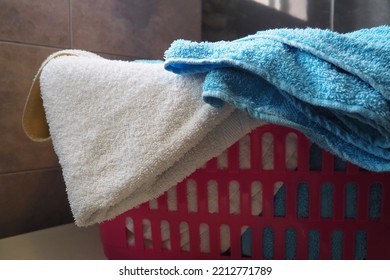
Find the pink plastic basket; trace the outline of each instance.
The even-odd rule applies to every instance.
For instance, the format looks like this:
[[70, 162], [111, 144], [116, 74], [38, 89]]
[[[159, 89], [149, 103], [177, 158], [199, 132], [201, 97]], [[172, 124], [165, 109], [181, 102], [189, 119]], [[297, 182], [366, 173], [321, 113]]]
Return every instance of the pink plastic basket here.
[[[343, 170], [335, 169], [335, 162], [339, 160], [325, 151], [320, 151], [319, 168], [313, 168], [310, 162], [312, 143], [300, 133], [288, 128], [272, 125], [267, 125], [257, 129], [250, 134], [250, 168], [245, 170], [239, 168], [239, 144], [237, 143], [228, 149], [228, 167], [223, 169], [218, 168], [217, 159], [213, 159], [176, 186], [177, 209], [171, 210], [167, 201], [167, 192], [157, 199], [158, 207], [152, 207], [148, 202], [100, 225], [101, 236], [106, 256], [110, 259], [339, 259], [390, 259], [390, 173], [375, 173], [366, 171], [348, 162]], [[285, 165], [286, 136], [292, 133], [297, 136], [298, 168], [289, 171]], [[274, 161], [272, 170], [265, 170], [262, 165], [262, 141], [264, 133], [271, 133], [273, 137]], [[239, 213], [230, 214], [229, 184], [234, 181], [239, 184]], [[262, 195], [262, 210], [260, 214], [253, 214], [252, 195], [254, 182], [260, 182]], [[208, 198], [210, 181], [216, 181], [218, 193], [217, 213], [210, 213]], [[196, 183], [196, 211], [189, 209], [187, 194], [187, 184], [190, 180]], [[162, 222], [169, 224], [170, 246], [163, 245], [161, 229]], [[284, 196], [276, 202], [274, 187], [276, 182], [284, 182]], [[188, 230], [189, 247], [183, 249], [180, 228], [183, 223]], [[202, 225], [206, 227], [207, 250], [201, 247], [200, 229]], [[151, 227], [151, 239], [148, 244], [144, 237], [145, 223]], [[221, 242], [222, 238], [228, 238], [230, 244], [228, 249], [221, 250]], [[133, 226], [133, 232], [128, 231], [126, 225], [130, 218]], [[242, 234], [248, 228], [246, 242]], [[275, 207], [282, 201], [282, 211]], [[323, 191], [331, 185], [331, 192]], [[244, 244], [248, 253], [244, 254]], [[130, 234], [134, 239], [129, 242]], [[301, 187], [306, 191], [300, 193]], [[222, 232], [221, 227], [228, 228]]]

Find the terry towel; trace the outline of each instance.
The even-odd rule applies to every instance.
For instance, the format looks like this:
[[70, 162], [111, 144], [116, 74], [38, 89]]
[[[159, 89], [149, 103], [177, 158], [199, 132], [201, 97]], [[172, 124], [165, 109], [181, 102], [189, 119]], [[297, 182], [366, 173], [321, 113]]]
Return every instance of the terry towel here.
[[360, 30], [352, 33], [342, 34], [320, 29], [278, 29], [259, 32], [253, 35], [231, 42], [199, 43], [182, 40], [175, 41], [165, 53], [165, 68], [176, 73], [185, 74], [207, 73], [203, 88], [203, 97], [205, 101], [219, 108], [226, 102], [248, 113], [253, 117], [274, 123], [292, 127], [301, 131], [310, 139], [318, 145], [342, 158], [369, 170], [378, 171], [390, 171], [390, 26], [382, 26], [376, 28]]
[[[47, 121], [54, 148], [61, 165], [71, 208], [77, 226], [86, 226], [112, 218], [144, 202], [157, 197], [200, 167], [208, 160], [217, 155], [253, 129], [263, 123], [230, 106], [220, 109], [216, 109], [202, 101], [201, 95], [204, 75], [184, 77], [165, 71], [162, 62], [129, 62], [108, 60], [86, 52], [72, 51], [63, 51], [52, 56], [44, 63], [33, 84], [26, 106], [24, 121], [25, 132], [33, 139], [44, 140], [49, 136], [42, 123]], [[33, 113], [42, 110], [42, 101], [45, 114]], [[34, 128], [39, 127], [38, 133]]]

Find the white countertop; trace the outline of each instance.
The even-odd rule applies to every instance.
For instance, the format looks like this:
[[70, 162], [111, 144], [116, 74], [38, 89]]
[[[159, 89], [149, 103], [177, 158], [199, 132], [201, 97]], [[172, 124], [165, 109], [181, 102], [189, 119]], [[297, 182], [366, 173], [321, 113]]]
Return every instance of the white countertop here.
[[72, 224], [67, 224], [33, 232], [6, 238], [0, 240], [0, 260], [76, 260], [89, 260], [106, 259], [103, 250], [99, 234], [99, 230], [97, 225], [84, 228], [80, 228]]

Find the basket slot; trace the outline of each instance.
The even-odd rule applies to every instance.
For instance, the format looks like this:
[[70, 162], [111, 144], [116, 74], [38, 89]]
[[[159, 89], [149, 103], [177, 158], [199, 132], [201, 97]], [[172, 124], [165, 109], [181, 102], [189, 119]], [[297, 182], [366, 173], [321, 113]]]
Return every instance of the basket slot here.
[[193, 248], [199, 248], [201, 253], [209, 253], [210, 251], [210, 234], [209, 227], [207, 224], [203, 223], [199, 225], [199, 235], [193, 237], [194, 244]]
[[382, 188], [382, 197], [381, 214], [381, 218], [383, 222], [385, 222], [389, 223], [390, 221], [390, 190], [389, 186], [386, 186], [388, 187]]
[[360, 184], [358, 188], [358, 194], [357, 213], [357, 219], [361, 221], [366, 221], [368, 220], [369, 200], [369, 191], [370, 189], [368, 185], [366, 184]]
[[317, 144], [313, 143], [310, 147], [309, 149], [310, 157], [309, 161], [310, 163], [310, 171], [321, 171], [323, 168], [323, 154], [321, 149]]
[[306, 173], [309, 172], [310, 160], [309, 162], [310, 156], [310, 150], [311, 142], [302, 134], [297, 134], [298, 136], [298, 171], [302, 173]]
[[189, 252], [192, 246], [191, 247], [191, 242], [189, 234], [189, 226], [187, 222], [181, 222], [179, 226], [180, 232], [180, 250], [183, 252]]
[[292, 132], [291, 132], [287, 134], [285, 141], [285, 168], [288, 170], [296, 170], [298, 166], [298, 137], [296, 133]]
[[334, 221], [342, 221], [345, 219], [346, 215], [347, 208], [346, 205], [345, 207], [346, 203], [352, 204], [348, 206], [348, 211], [353, 212], [355, 207], [353, 205], [356, 205], [356, 199], [354, 204], [352, 198], [354, 197], [347, 196], [348, 191], [346, 191], [348, 185], [346, 186], [341, 185], [343, 184], [336, 183], [334, 184], [333, 193], [333, 217]]
[[171, 240], [170, 229], [170, 225], [166, 220], [162, 220], [160, 223], [160, 236], [162, 240], [161, 246], [162, 250], [171, 250]]
[[151, 224], [151, 230], [152, 236], [151, 234], [152, 240], [152, 248], [157, 251], [161, 251], [162, 245], [161, 247], [162, 242], [161, 233], [161, 229], [160, 225], [159, 220], [154, 218], [150, 220]]
[[363, 260], [361, 259], [366, 259], [367, 255], [367, 233], [364, 231], [360, 230], [355, 232], [354, 245], [354, 259]]
[[229, 183], [229, 213], [235, 215], [240, 214], [240, 192], [241, 194], [240, 185], [237, 181], [232, 181], [230, 182]]
[[128, 217], [126, 217], [125, 222], [126, 229], [127, 235], [127, 245], [132, 246], [136, 245], [135, 244], [134, 227], [134, 223], [132, 218]]
[[[344, 217], [348, 219], [356, 219], [357, 215], [357, 197], [358, 195], [357, 190], [358, 188], [356, 184], [352, 183], [348, 183], [345, 187], [345, 204]], [[336, 197], [342, 197], [337, 195], [336, 195]]]
[[290, 228], [285, 231], [285, 259], [292, 260], [296, 259], [297, 257], [297, 242], [296, 231], [294, 228]]
[[321, 186], [321, 218], [332, 218], [333, 214], [333, 192], [334, 188], [332, 183], [326, 183]]
[[240, 166], [239, 148], [239, 142], [237, 142], [231, 146], [228, 150], [228, 169], [231, 171], [237, 171], [240, 169], [239, 164]]
[[189, 180], [184, 180], [184, 181], [178, 184], [176, 190], [177, 195], [177, 199], [178, 203], [177, 204], [178, 212], [182, 212], [180, 213], [186, 212], [188, 211], [187, 204], [187, 186], [186, 188], [187, 182]]
[[274, 202], [273, 204], [274, 208], [274, 216], [277, 217], [285, 217], [286, 215], [286, 188], [283, 182], [276, 182], [273, 187], [274, 189], [274, 194], [273, 198]]
[[229, 226], [225, 224], [221, 224], [218, 229], [218, 234], [217, 234], [219, 242], [216, 244], [220, 244], [219, 245], [218, 249], [220, 253], [219, 254], [227, 256], [231, 256], [231, 249], [230, 249], [232, 242], [232, 240], [230, 228]]
[[263, 201], [262, 203], [263, 193], [263, 188], [261, 183], [257, 181], [253, 181], [251, 185], [251, 215], [258, 216], [258, 215], [262, 215], [262, 207]]
[[266, 170], [274, 170], [275, 168], [275, 157], [274, 140], [274, 136], [271, 132], [266, 132], [261, 135], [261, 163], [261, 169]]
[[378, 183], [374, 183], [370, 185], [369, 202], [369, 219], [379, 219], [381, 215], [382, 192], [382, 185]]
[[242, 138], [239, 142], [239, 169], [242, 170], [249, 170], [251, 167], [251, 152], [250, 148], [251, 144], [250, 143], [251, 139], [248, 134], [246, 136]]
[[218, 213], [219, 211], [218, 207], [219, 203], [218, 194], [218, 185], [216, 181], [215, 180], [211, 180], [206, 184], [208, 185], [207, 188], [208, 193], [207, 196], [208, 202], [207, 209], [208, 213]]
[[188, 212], [198, 212], [198, 202], [197, 204], [198, 199], [198, 195], [197, 182], [194, 180], [191, 179], [187, 181], [187, 189], [186, 187], [187, 193], [187, 204], [188, 208], [187, 209]]
[[134, 228], [135, 246], [136, 250], [144, 250], [143, 226], [142, 221], [142, 220], [134, 218], [133, 221]]
[[344, 239], [343, 232], [340, 230], [335, 230], [332, 232], [331, 239], [331, 259], [336, 260], [341, 260], [343, 257], [342, 252], [343, 254], [343, 245]]
[[347, 162], [343, 160], [337, 156], [334, 156], [334, 170], [337, 171], [345, 171], [347, 167]]
[[242, 257], [252, 257], [252, 249], [253, 239], [252, 230], [251, 228], [247, 226], [242, 226], [241, 229], [242, 234], [240, 240], [242, 242], [238, 242], [241, 244], [241, 253]]
[[300, 218], [308, 218], [309, 216], [309, 206], [310, 202], [309, 195], [309, 188], [308, 184], [304, 183], [299, 183], [297, 187], [297, 203], [300, 207], [297, 207], [297, 217]]
[[179, 210], [176, 208], [178, 207], [177, 204], [177, 190], [176, 186], [172, 186], [167, 192], [167, 203], [168, 211], [175, 211]]
[[281, 143], [285, 143], [286, 135], [287, 134], [274, 134], [274, 143], [273, 147], [274, 155], [273, 153], [274, 166], [274, 170], [279, 171], [285, 171], [286, 169], [286, 165], [285, 161], [286, 155], [286, 146]]
[[230, 208], [229, 195], [229, 190], [228, 185], [226, 181], [222, 179], [223, 180], [219, 180], [220, 183], [218, 185], [218, 207], [220, 211], [220, 213], [229, 213]]
[[274, 257], [274, 232], [272, 228], [271, 227], [267, 227], [265, 228], [264, 228], [262, 233], [263, 253], [263, 258], [266, 259], [273, 259]]
[[207, 214], [209, 213], [208, 208], [209, 201], [208, 190], [208, 183], [202, 178], [197, 181], [197, 202], [198, 206], [197, 207], [198, 213]]
[[315, 260], [319, 259], [320, 255], [320, 237], [321, 239], [320, 233], [318, 230], [314, 229], [312, 230], [310, 230], [308, 234], [308, 259], [311, 260]]
[[250, 145], [251, 155], [250, 159], [251, 163], [251, 169], [258, 170], [262, 167], [262, 151], [261, 138], [259, 133], [258, 130], [254, 130], [250, 135]]
[[151, 224], [150, 220], [146, 219], [143, 219], [142, 222], [142, 228], [143, 246], [145, 248], [153, 248], [153, 242], [152, 244], [153, 237], [151, 229]]

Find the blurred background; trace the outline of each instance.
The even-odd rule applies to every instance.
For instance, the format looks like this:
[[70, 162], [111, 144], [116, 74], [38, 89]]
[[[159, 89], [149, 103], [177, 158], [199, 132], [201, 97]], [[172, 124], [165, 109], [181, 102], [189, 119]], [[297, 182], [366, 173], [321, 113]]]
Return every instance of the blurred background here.
[[33, 78], [43, 60], [52, 53], [64, 49], [72, 48], [88, 50], [110, 59], [132, 60], [137, 59], [162, 59], [164, 51], [168, 48], [173, 40], [180, 38], [198, 41], [233, 40], [265, 29], [287, 27], [314, 27], [330, 29], [341, 33], [390, 23], [390, 0], [190, 0], [0, 0], [0, 238], [11, 236], [73, 221], [59, 164], [50, 142], [40, 143], [31, 142], [22, 132], [21, 121], [24, 104]]

